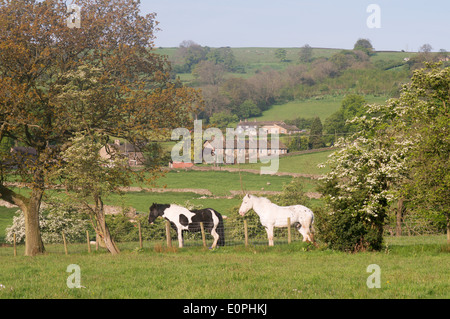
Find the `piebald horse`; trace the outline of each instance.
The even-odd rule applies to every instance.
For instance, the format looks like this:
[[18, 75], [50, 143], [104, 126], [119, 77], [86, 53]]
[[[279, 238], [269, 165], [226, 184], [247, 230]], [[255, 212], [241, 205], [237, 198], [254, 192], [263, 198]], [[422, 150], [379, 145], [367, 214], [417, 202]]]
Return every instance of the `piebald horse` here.
[[297, 229], [303, 237], [303, 241], [306, 241], [315, 244], [313, 237], [313, 230], [314, 215], [311, 209], [301, 205], [287, 206], [279, 206], [273, 203], [269, 199], [247, 194], [244, 197], [238, 213], [243, 217], [251, 208], [259, 215], [261, 224], [266, 228], [269, 244], [269, 246], [273, 246], [273, 228], [288, 227], [287, 223], [287, 219], [289, 216], [291, 225], [295, 225]]
[[224, 246], [225, 244], [223, 219], [220, 213], [210, 208], [191, 211], [184, 207], [173, 204], [158, 204], [155, 203], [151, 206], [148, 220], [151, 225], [159, 215], [169, 221], [173, 229], [177, 232], [179, 244], [179, 247], [182, 248], [184, 243], [183, 236], [183, 231], [197, 232], [201, 231], [200, 222], [203, 222], [204, 228], [207, 231], [213, 236], [214, 240], [211, 248], [215, 248], [217, 245]]

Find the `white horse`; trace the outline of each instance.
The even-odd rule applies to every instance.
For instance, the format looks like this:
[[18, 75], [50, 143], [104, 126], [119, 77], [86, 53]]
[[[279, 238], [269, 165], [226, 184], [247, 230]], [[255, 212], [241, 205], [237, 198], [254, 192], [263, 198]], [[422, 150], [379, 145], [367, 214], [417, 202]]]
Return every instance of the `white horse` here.
[[287, 206], [278, 206], [266, 198], [247, 194], [244, 198], [239, 210], [239, 215], [244, 216], [251, 208], [259, 215], [261, 224], [265, 227], [268, 235], [269, 246], [273, 246], [273, 231], [274, 227], [288, 227], [287, 223], [287, 219], [289, 216], [291, 225], [295, 225], [298, 230], [303, 237], [303, 241], [306, 241], [315, 244], [313, 237], [314, 228], [313, 230], [314, 215], [311, 209], [301, 205]]

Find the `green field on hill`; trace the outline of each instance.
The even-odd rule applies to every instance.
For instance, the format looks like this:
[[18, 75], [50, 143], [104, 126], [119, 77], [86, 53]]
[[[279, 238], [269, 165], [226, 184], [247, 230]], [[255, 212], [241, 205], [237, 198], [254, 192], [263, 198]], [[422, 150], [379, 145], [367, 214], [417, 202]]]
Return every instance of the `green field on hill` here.
[[[317, 116], [321, 119], [322, 123], [328, 117], [337, 111], [341, 107], [341, 102], [344, 98], [344, 96], [324, 96], [324, 97], [288, 102], [284, 104], [273, 105], [267, 110], [262, 112], [262, 116], [253, 118], [251, 120], [264, 121], [271, 121], [292, 119], [297, 117], [310, 118]], [[365, 96], [366, 103], [383, 103], [387, 100], [387, 96]]]
[[[279, 172], [295, 173], [317, 175], [323, 175], [329, 172], [329, 167], [318, 167], [318, 164], [324, 164], [327, 160], [329, 155], [333, 153], [333, 150], [327, 150], [325, 151], [317, 152], [305, 154], [293, 155], [286, 156], [280, 157], [279, 162]], [[253, 164], [242, 164], [240, 168], [253, 169], [258, 169], [262, 166], [268, 166], [268, 164], [257, 163]]]
[[[194, 69], [199, 64], [194, 64], [189, 71], [178, 71], [174, 76], [179, 77], [185, 85], [210, 91], [212, 86], [217, 88], [213, 99], [210, 92], [206, 94], [206, 109], [212, 108], [213, 112], [231, 112], [238, 115], [239, 120], [250, 118], [260, 121], [269, 121], [293, 119], [298, 117], [307, 118], [319, 117], [323, 123], [327, 118], [338, 110], [344, 97], [348, 94], [358, 94], [363, 96], [368, 103], [384, 103], [388, 98], [397, 94], [400, 86], [408, 81], [411, 71], [404, 58], [413, 58], [418, 53], [410, 52], [377, 51], [361, 60], [348, 60], [349, 65], [338, 67], [340, 59], [345, 59], [355, 53], [351, 50], [347, 50], [327, 48], [312, 48], [312, 54], [309, 62], [302, 62], [298, 59], [303, 48], [261, 48], [244, 47], [240, 48], [219, 48], [233, 53], [234, 64], [240, 67], [233, 71], [227, 70], [219, 76], [221, 80], [213, 84], [199, 81]], [[233, 81], [237, 78], [242, 78], [249, 82], [250, 97], [246, 97], [255, 103], [262, 113], [258, 116], [251, 112], [248, 117], [241, 112], [235, 110], [238, 105], [230, 104], [229, 97], [235, 98], [243, 93], [223, 86], [225, 82], [229, 80]], [[179, 48], [157, 48], [156, 53], [166, 55], [175, 68], [186, 63]], [[286, 55], [284, 61], [277, 57], [276, 52], [281, 49], [285, 51]], [[260, 76], [265, 73], [276, 78], [275, 82], [271, 84], [267, 77]], [[218, 48], [197, 47], [206, 52], [212, 52]], [[235, 120], [227, 124], [231, 127], [236, 125]], [[206, 123], [211, 115], [204, 117]], [[332, 73], [329, 68], [336, 68]]]
[[[238, 61], [247, 67], [246, 73], [252, 74], [257, 70], [266, 67], [270, 67], [276, 70], [281, 70], [287, 67], [286, 66], [298, 64], [299, 54], [301, 50], [301, 47], [283, 48], [286, 52], [286, 62], [281, 62], [275, 55], [275, 51], [280, 48], [248, 47], [233, 47], [231, 49], [237, 61]], [[404, 58], [413, 57], [418, 53], [412, 52], [388, 51], [379, 51], [371, 57], [371, 61], [374, 62], [382, 60], [388, 60], [396, 62], [401, 62]], [[339, 48], [312, 48], [312, 58], [329, 58], [334, 54], [344, 50]], [[155, 52], [159, 54], [166, 55], [171, 61], [176, 62], [180, 59], [177, 53], [178, 47], [155, 48]]]

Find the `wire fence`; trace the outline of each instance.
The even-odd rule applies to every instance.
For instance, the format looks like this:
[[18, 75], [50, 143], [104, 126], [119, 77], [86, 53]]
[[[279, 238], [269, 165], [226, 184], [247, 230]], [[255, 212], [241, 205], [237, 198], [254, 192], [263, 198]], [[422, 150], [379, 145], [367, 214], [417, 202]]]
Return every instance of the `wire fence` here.
[[[120, 249], [126, 250], [153, 249], [156, 247], [179, 247], [178, 236], [177, 232], [171, 227], [170, 222], [160, 219], [151, 226], [138, 220], [131, 224], [131, 228], [119, 230], [117, 227], [111, 227], [111, 233], [113, 238]], [[224, 219], [223, 225], [217, 227], [217, 232], [219, 236], [218, 246], [232, 246], [243, 245], [247, 246], [262, 245], [268, 245], [268, 239], [266, 229], [257, 221], [244, 219], [234, 220]], [[95, 232], [86, 231], [85, 242], [79, 240], [75, 241], [71, 241], [61, 232], [61, 243], [45, 244], [45, 252], [51, 254], [80, 254], [101, 251], [106, 249], [96, 237]], [[196, 247], [203, 246], [210, 249], [215, 239], [211, 233], [213, 225], [206, 223], [195, 223], [190, 225], [191, 231], [183, 231], [183, 247]], [[302, 237], [295, 227], [293, 224], [290, 228], [274, 228], [274, 245], [286, 244], [297, 241], [301, 241]], [[16, 243], [15, 241], [11, 244], [2, 244], [4, 249], [0, 249], [0, 256], [23, 255], [25, 249], [23, 243]]]
[[[126, 217], [119, 217], [109, 221], [109, 226], [112, 236], [120, 250], [153, 249], [172, 246], [177, 248], [179, 247], [177, 232], [171, 227], [169, 222], [161, 218], [157, 219], [151, 226], [148, 222], [145, 215], [131, 221]], [[268, 245], [268, 239], [266, 230], [261, 224], [257, 217], [248, 214], [247, 218], [237, 217], [223, 219], [223, 227], [216, 229], [219, 236], [219, 246], [236, 246], [241, 245], [245, 246]], [[60, 234], [60, 241], [56, 243], [45, 243], [46, 254], [82, 254], [106, 250], [96, 239], [96, 233], [92, 230], [87, 230], [81, 239], [75, 240], [71, 237]], [[189, 225], [193, 232], [183, 231], [183, 247], [211, 247], [215, 238], [210, 233], [212, 226], [206, 223]], [[419, 218], [408, 217], [402, 221], [402, 235], [407, 236], [442, 233], [442, 228]], [[274, 228], [274, 245], [283, 245], [304, 240], [302, 236], [298, 231], [295, 224], [290, 227]], [[13, 243], [3, 243], [0, 252], [0, 256], [23, 255], [25, 250], [23, 242], [15, 242]], [[385, 230], [385, 236], [395, 235], [395, 223], [386, 223]]]

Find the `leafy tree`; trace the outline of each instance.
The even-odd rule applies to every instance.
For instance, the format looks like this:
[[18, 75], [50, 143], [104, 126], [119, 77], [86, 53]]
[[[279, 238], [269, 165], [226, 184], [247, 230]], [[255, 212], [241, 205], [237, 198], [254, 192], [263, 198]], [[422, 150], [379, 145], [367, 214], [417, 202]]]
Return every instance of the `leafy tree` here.
[[280, 73], [274, 70], [270, 70], [265, 72], [260, 72], [246, 81], [251, 89], [251, 95], [249, 98], [256, 103], [261, 110], [265, 110], [276, 101], [280, 94], [280, 91], [283, 86]]
[[252, 100], [245, 100], [241, 105], [235, 106], [232, 109], [232, 113], [237, 115], [239, 119], [245, 119], [253, 116], [257, 116], [261, 115], [261, 111], [257, 106]]
[[372, 118], [368, 120], [364, 116], [353, 120], [359, 123], [359, 131], [349, 138], [340, 138], [336, 145], [341, 148], [333, 154], [327, 162], [331, 169], [324, 179], [320, 190], [324, 195], [329, 208], [333, 212], [327, 217], [329, 227], [324, 232], [329, 234], [326, 238], [331, 247], [349, 251], [370, 249], [377, 250], [382, 248], [383, 228], [388, 208], [394, 199], [393, 188], [405, 173], [404, 167], [408, 148], [411, 144], [407, 142], [392, 146], [390, 138], [386, 138], [388, 132], [380, 118]]
[[323, 147], [324, 146], [323, 137], [323, 127], [321, 121], [319, 117], [315, 117], [311, 125], [309, 144], [310, 149], [314, 149]]
[[342, 136], [349, 132], [353, 132], [356, 128], [355, 126], [347, 122], [347, 121], [352, 119], [356, 116], [362, 116], [365, 111], [364, 106], [366, 102], [363, 96], [355, 94], [350, 94], [345, 96], [341, 103], [340, 109], [334, 113], [325, 120], [324, 127], [325, 131], [329, 134], [335, 134], [330, 136], [329, 140], [335, 143], [335, 137]]
[[7, 137], [27, 147], [32, 154], [27, 162], [18, 158], [15, 163], [1, 157], [3, 182], [8, 174], [20, 174], [21, 180], [28, 183], [30, 191], [29, 195], [20, 194], [1, 182], [0, 193], [3, 199], [19, 206], [25, 215], [26, 237], [25, 255], [35, 255], [44, 252], [39, 226], [39, 209], [45, 190], [65, 164], [60, 152], [68, 148], [77, 132], [122, 138], [137, 146], [144, 145], [147, 140], [162, 136], [169, 128], [189, 124], [189, 113], [195, 103], [200, 100], [197, 92], [170, 81], [170, 68], [165, 57], [151, 51], [155, 25], [154, 14], [140, 16], [139, 1], [129, 0], [116, 0], [113, 6], [101, 0], [86, 0], [77, 2], [82, 8], [81, 28], [68, 28], [65, 0], [50, 0], [39, 2], [34, 0], [24, 1], [0, 1], [0, 24], [2, 31], [0, 35], [0, 135], [0, 142]]
[[114, 255], [120, 252], [110, 234], [109, 229], [106, 223], [103, 200], [108, 194], [115, 192], [119, 192], [119, 187], [123, 185], [127, 186], [131, 183], [127, 171], [127, 158], [116, 152], [110, 151], [110, 158], [101, 158], [100, 151], [104, 144], [105, 136], [95, 133], [91, 135], [84, 133], [77, 133], [70, 141], [70, 146], [61, 153], [64, 164], [57, 173], [61, 176], [66, 187], [66, 193], [73, 201], [81, 204], [83, 210], [87, 212], [91, 218], [92, 224], [97, 234], [99, 235], [109, 251]]
[[251, 98], [251, 94], [252, 88], [248, 81], [242, 78], [229, 78], [222, 84], [221, 88], [225, 96], [230, 100], [229, 104], [234, 105], [240, 105], [246, 100]]
[[441, 68], [439, 64], [428, 64], [426, 68], [415, 71], [411, 80], [411, 84], [405, 87], [400, 98], [395, 106], [400, 114], [396, 126], [400, 136], [411, 140], [414, 144], [407, 162], [409, 173], [408, 178], [402, 187], [403, 193], [412, 205], [430, 211], [435, 211], [446, 220], [447, 241], [450, 245], [450, 116], [450, 67]]
[[296, 134], [289, 139], [288, 147], [290, 152], [295, 151], [307, 150], [309, 147], [309, 141], [308, 136], [300, 135], [301, 134]]
[[275, 50], [275, 57], [281, 61], [279, 62], [286, 62], [287, 60], [287, 52], [286, 50], [282, 48], [279, 48]]
[[219, 112], [225, 111], [230, 103], [230, 101], [225, 94], [225, 92], [221, 90], [219, 86], [215, 85], [206, 85], [201, 87], [203, 102], [204, 100], [204, 106], [198, 114], [198, 118], [201, 119], [209, 118], [213, 115]]
[[201, 84], [212, 85], [218, 85], [224, 81], [225, 70], [223, 66], [218, 64], [214, 64], [213, 62], [209, 61], [200, 61], [195, 67], [192, 72], [194, 76]]
[[433, 48], [430, 44], [423, 44], [419, 49], [417, 54], [410, 58], [406, 63], [409, 67], [411, 70], [415, 70], [423, 68], [426, 62], [427, 63], [438, 62], [440, 55], [438, 54], [434, 54], [431, 52]]
[[374, 49], [369, 39], [365, 39], [359, 38], [361, 39], [358, 39], [354, 46], [354, 50], [357, 50], [365, 52], [369, 56], [374, 54]]
[[231, 123], [235, 123], [239, 121], [239, 120], [238, 116], [234, 114], [230, 114], [229, 112], [223, 111], [222, 112], [216, 113], [211, 116], [209, 120], [211, 125], [220, 129], [226, 129]]
[[182, 42], [179, 47], [177, 51], [177, 56], [182, 60], [181, 64], [177, 65], [177, 72], [184, 73], [190, 73], [198, 63], [207, 59], [207, 55], [210, 50], [211, 49], [207, 47], [203, 47], [191, 40], [187, 40]]
[[334, 153], [328, 163], [331, 167], [331, 172], [325, 177], [322, 191], [326, 196], [327, 203], [334, 213], [328, 216], [334, 228], [328, 230], [334, 235], [328, 238], [331, 245], [337, 244], [341, 249], [352, 250], [356, 247], [362, 248], [381, 249], [383, 227], [389, 206], [396, 201], [406, 197], [414, 207], [440, 213], [446, 219], [448, 236], [450, 240], [449, 221], [449, 156], [450, 152], [448, 104], [449, 98], [450, 68], [441, 68], [437, 65], [429, 65], [426, 69], [415, 71], [410, 84], [405, 86], [399, 98], [389, 100], [383, 105], [368, 105], [365, 115], [353, 118], [352, 122], [358, 126], [358, 131], [350, 138], [340, 139], [339, 144], [342, 148]]
[[329, 61], [333, 63], [337, 70], [342, 72], [343, 71], [354, 66], [354, 65], [358, 65], [357, 63], [361, 62], [365, 62], [368, 61], [368, 57], [366, 54], [362, 53], [361, 54], [361, 50], [341, 50], [340, 52], [336, 53], [332, 56], [330, 57]]
[[288, 119], [284, 120], [285, 123], [289, 125], [293, 125], [300, 129], [309, 129], [314, 119], [312, 118], [308, 118], [298, 117], [294, 119]]
[[348, 130], [346, 126], [346, 120], [344, 117], [344, 113], [340, 110], [337, 111], [325, 119], [324, 125], [324, 129], [327, 133], [326, 140], [332, 143], [334, 143], [337, 141], [337, 137], [345, 136]]
[[312, 60], [313, 53], [312, 48], [308, 45], [310, 44], [305, 44], [300, 50], [299, 54], [299, 58], [300, 62], [305, 63], [311, 62]]
[[419, 52], [428, 53], [430, 53], [432, 50], [433, 49], [431, 45], [427, 43], [428, 44], [424, 44], [419, 48]]
[[226, 71], [240, 73], [244, 73], [244, 69], [242, 65], [238, 63], [230, 47], [221, 47], [223, 48], [212, 49], [208, 52], [207, 56], [207, 60], [212, 62], [216, 64], [222, 65]]
[[154, 169], [166, 165], [171, 159], [171, 155], [169, 151], [165, 151], [161, 143], [155, 141], [151, 141], [142, 149], [143, 153], [144, 161], [142, 164], [150, 169]]
[[355, 94], [350, 94], [345, 96], [341, 103], [341, 110], [345, 119], [353, 119], [354, 117], [363, 115], [365, 111], [364, 106], [366, 102], [363, 96]]

